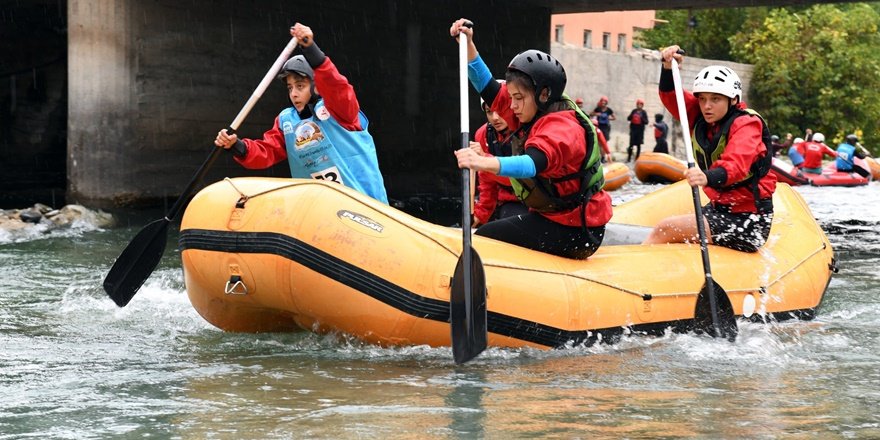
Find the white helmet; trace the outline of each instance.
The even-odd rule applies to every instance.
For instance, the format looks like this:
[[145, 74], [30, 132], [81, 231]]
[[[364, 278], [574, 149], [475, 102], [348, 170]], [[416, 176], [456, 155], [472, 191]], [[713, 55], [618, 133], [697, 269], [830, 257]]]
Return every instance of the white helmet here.
[[739, 77], [734, 71], [727, 67], [718, 65], [713, 65], [705, 68], [699, 72], [694, 81], [693, 89], [693, 93], [696, 94], [703, 92], [717, 93], [732, 98], [738, 98], [742, 101], [742, 84]]
[[804, 139], [799, 137], [794, 139], [792, 145], [798, 144], [804, 142]]
[[825, 140], [825, 136], [821, 133], [817, 133], [814, 133], [812, 139], [815, 142], [820, 143], [824, 143]]

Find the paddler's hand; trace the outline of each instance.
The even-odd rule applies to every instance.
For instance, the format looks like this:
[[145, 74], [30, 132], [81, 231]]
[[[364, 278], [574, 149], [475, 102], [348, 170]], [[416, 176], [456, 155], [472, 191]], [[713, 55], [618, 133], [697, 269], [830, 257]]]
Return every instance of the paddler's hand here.
[[689, 168], [685, 171], [685, 176], [690, 186], [695, 187], [700, 186], [700, 187], [708, 185], [708, 180], [706, 175], [699, 167], [693, 167]]
[[456, 156], [459, 168], [464, 169], [470, 169], [474, 171], [487, 171], [497, 175], [500, 168], [500, 165], [497, 158], [494, 157], [480, 156], [470, 148], [462, 148], [454, 151]]
[[485, 156], [486, 155], [483, 150], [479, 142], [471, 141], [469, 143], [469, 148], [473, 150], [476, 153], [481, 156]]
[[304, 47], [308, 47], [312, 45], [314, 37], [311, 28], [296, 22], [296, 24], [290, 28], [290, 33], [292, 37], [296, 37], [298, 45]]
[[450, 36], [454, 37], [457, 43], [458, 41], [458, 34], [463, 33], [468, 37], [468, 41], [473, 39], [473, 23], [469, 20], [465, 18], [461, 18], [455, 21], [454, 21], [450, 28]]
[[683, 61], [683, 55], [679, 52], [681, 48], [677, 45], [673, 45], [663, 49], [661, 52], [661, 57], [664, 69], [671, 69], [671, 60], [674, 58], [680, 66]]
[[225, 149], [229, 149], [235, 144], [238, 139], [237, 134], [228, 135], [226, 128], [219, 131], [214, 143], [217, 147], [221, 147]]
[[474, 37], [473, 22], [464, 18], [462, 18], [453, 22], [450, 28], [450, 36], [454, 37], [457, 43], [459, 41], [458, 35], [463, 34], [467, 35], [467, 58], [469, 63], [478, 57], [478, 52], [474, 42]]

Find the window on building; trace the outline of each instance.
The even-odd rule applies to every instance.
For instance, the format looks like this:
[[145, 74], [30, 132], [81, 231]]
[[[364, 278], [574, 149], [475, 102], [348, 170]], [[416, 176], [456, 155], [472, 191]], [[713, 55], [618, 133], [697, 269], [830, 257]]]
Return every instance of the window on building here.
[[627, 35], [625, 34], [618, 34], [618, 51], [621, 52], [625, 52], [627, 48]]
[[564, 25], [556, 25], [555, 28], [555, 32], [554, 39], [555, 37], [555, 42], [559, 43], [563, 43], [564, 41]]
[[584, 28], [583, 35], [583, 47], [586, 48], [591, 48], [592, 46], [592, 35], [591, 30], [585, 29]]
[[602, 49], [605, 50], [611, 50], [610, 42], [611, 34], [607, 32], [605, 32], [604, 34], [603, 32], [602, 43]]

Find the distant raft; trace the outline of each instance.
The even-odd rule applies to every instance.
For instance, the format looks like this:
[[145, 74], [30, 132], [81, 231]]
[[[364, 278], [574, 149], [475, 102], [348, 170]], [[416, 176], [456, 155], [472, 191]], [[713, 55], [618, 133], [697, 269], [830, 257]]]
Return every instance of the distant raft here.
[[[832, 161], [824, 166], [821, 174], [803, 173], [804, 176], [809, 179], [811, 185], [816, 186], [843, 186], [850, 187], [867, 185], [870, 181], [870, 176], [866, 177], [854, 172], [838, 171], [836, 165], [836, 161]], [[861, 160], [856, 158], [856, 163], [866, 168], [869, 167]]]
[[629, 168], [624, 163], [618, 162], [611, 162], [609, 163], [603, 164], [603, 169], [605, 182], [604, 189], [608, 191], [613, 191], [620, 188], [631, 180], [631, 176]]
[[685, 178], [684, 174], [687, 169], [687, 163], [668, 154], [651, 152], [646, 152], [640, 154], [635, 163], [634, 171], [638, 180], [644, 183], [656, 183], [665, 184], [677, 182]]
[[804, 174], [800, 168], [796, 167], [790, 163], [774, 157], [772, 161], [771, 167], [769, 172], [776, 176], [778, 182], [786, 183], [793, 186], [810, 184], [810, 179]]
[[[450, 346], [450, 285], [462, 247], [461, 231], [423, 221], [338, 184], [314, 180], [263, 178], [235, 178], [215, 183], [200, 191], [188, 205], [180, 227], [180, 246], [187, 294], [200, 316], [222, 330], [241, 332], [308, 331], [351, 335], [365, 342], [385, 346], [415, 345]], [[483, 262], [487, 287], [489, 346], [552, 348], [614, 340], [628, 332], [656, 334], [693, 323], [697, 296], [705, 280], [698, 244], [640, 245], [643, 233], [667, 215], [693, 213], [692, 189], [683, 181], [616, 207], [602, 247], [587, 260], [565, 259], [475, 235], [472, 242]], [[802, 198], [786, 184], [780, 184], [774, 196], [775, 213], [769, 240], [757, 253], [745, 253], [710, 245], [712, 274], [728, 295], [736, 315], [756, 319], [813, 318], [835, 268], [832, 247]]]

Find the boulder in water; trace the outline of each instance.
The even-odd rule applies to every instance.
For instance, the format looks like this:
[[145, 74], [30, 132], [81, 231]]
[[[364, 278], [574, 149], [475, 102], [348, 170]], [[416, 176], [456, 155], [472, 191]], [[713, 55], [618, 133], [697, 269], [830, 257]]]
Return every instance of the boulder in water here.
[[18, 214], [19, 219], [23, 222], [28, 223], [32, 223], [37, 224], [43, 219], [43, 215], [38, 209], [32, 208], [27, 209], [21, 210]]
[[98, 228], [112, 227], [116, 222], [111, 214], [99, 210], [93, 211], [80, 205], [72, 204], [59, 209], [54, 209], [45, 205], [37, 204], [32, 207], [19, 210], [0, 210], [0, 230], [11, 231], [20, 230], [39, 225], [53, 229], [68, 227], [78, 222]]
[[115, 221], [112, 215], [99, 210], [97, 211], [92, 211], [80, 205], [73, 204], [62, 207], [60, 210], [51, 211], [45, 215], [54, 225], [60, 227], [69, 226], [77, 221], [81, 221], [99, 228], [109, 227], [114, 225]]

